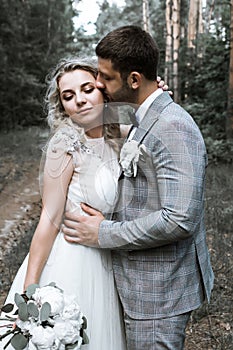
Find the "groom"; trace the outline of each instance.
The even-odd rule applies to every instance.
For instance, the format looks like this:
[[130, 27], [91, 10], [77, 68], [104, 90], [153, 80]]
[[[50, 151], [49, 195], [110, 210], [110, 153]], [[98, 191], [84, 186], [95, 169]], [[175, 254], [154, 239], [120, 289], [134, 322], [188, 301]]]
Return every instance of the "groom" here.
[[[64, 231], [65, 236], [68, 241], [95, 247], [112, 249], [113, 262], [116, 284], [123, 307], [128, 350], [182, 350], [184, 345], [185, 330], [191, 311], [199, 307], [205, 299], [209, 300], [213, 282], [213, 275], [206, 243], [204, 220], [204, 186], [207, 161], [206, 149], [200, 131], [190, 115], [172, 100], [169, 94], [158, 88], [156, 80], [159, 54], [156, 44], [150, 35], [137, 26], [125, 26], [112, 31], [100, 41], [96, 48], [99, 72], [97, 80], [98, 87], [104, 89], [112, 101], [133, 103], [138, 105], [136, 116], [139, 126], [132, 130], [123, 149], [121, 159], [123, 171], [119, 181], [120, 198], [112, 221], [105, 219], [99, 212], [84, 205], [83, 208], [91, 215], [86, 217], [67, 214]], [[125, 166], [126, 157], [132, 155], [132, 149], [135, 154], [140, 151], [139, 160], [135, 162], [134, 174], [132, 170], [132, 162]]]

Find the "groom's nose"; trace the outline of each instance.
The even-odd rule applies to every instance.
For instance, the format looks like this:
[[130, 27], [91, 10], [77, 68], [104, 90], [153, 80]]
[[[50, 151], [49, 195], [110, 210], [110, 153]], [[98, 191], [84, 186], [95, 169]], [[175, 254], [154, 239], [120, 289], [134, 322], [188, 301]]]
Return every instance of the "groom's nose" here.
[[96, 80], [96, 84], [97, 88], [102, 89], [106, 88], [105, 87], [105, 85], [100, 77], [100, 74], [98, 74]]

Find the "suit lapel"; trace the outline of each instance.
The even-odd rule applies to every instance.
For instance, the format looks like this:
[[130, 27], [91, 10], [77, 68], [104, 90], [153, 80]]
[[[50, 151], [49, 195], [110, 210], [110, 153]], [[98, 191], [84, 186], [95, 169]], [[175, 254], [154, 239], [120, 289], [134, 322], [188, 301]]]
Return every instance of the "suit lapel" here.
[[[146, 113], [142, 121], [138, 127], [132, 139], [133, 140], [137, 141], [139, 144], [142, 143], [145, 137], [153, 126], [157, 121], [158, 120], [161, 113], [166, 106], [173, 102], [168, 92], [164, 92], [158, 96], [154, 101]], [[123, 172], [121, 169], [120, 174], [118, 180], [121, 180], [124, 176]], [[129, 134], [133, 127], [134, 126], [132, 126], [129, 132]], [[127, 139], [124, 141], [127, 142]]]
[[158, 120], [161, 113], [165, 107], [169, 104], [173, 102], [168, 92], [164, 92], [158, 96], [154, 101], [146, 113], [146, 114], [143, 119], [136, 131], [132, 139], [138, 142], [138, 143], [142, 143], [143, 140], [153, 126], [157, 121]]

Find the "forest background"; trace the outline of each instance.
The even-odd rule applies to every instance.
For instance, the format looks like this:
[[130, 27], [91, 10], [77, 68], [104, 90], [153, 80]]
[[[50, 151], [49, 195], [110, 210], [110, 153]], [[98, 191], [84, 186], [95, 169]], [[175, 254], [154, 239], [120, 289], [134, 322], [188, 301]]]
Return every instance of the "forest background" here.
[[20, 126], [39, 125], [42, 121], [45, 77], [51, 67], [61, 58], [69, 54], [86, 57], [95, 56], [94, 48], [99, 39], [112, 29], [121, 25], [130, 24], [140, 25], [151, 33], [158, 43], [161, 55], [159, 73], [169, 85], [174, 92], [174, 100], [182, 104], [194, 117], [204, 136], [209, 154], [210, 161], [215, 161], [233, 162], [233, 148], [232, 144], [233, 134], [233, 49], [231, 45], [233, 38], [233, 0], [126, 0], [124, 7], [119, 8], [115, 2], [111, 6], [107, 0], [100, 2], [100, 12], [95, 23], [96, 33], [88, 36], [83, 26], [79, 26], [77, 6], [79, 0], [49, 0], [1, 0], [0, 7], [0, 22], [1, 26], [0, 47], [0, 79], [1, 83], [0, 96], [0, 104], [1, 112], [0, 127], [7, 130]]
[[[233, 349], [233, 280], [232, 276], [233, 262], [232, 252], [233, 238], [233, 181], [232, 177], [233, 161], [233, 0], [125, 0], [124, 7], [118, 7], [117, 2], [99, 1], [100, 10], [95, 24], [96, 32], [89, 35], [79, 21], [78, 3], [82, 0], [0, 0], [0, 24], [1, 28], [0, 39], [0, 117], [1, 139], [9, 143], [20, 129], [22, 138], [28, 136], [27, 131], [33, 127], [46, 128], [46, 118], [43, 108], [43, 102], [45, 90], [45, 76], [61, 57], [72, 55], [83, 57], [95, 56], [95, 45], [109, 31], [122, 25], [132, 24], [140, 26], [151, 33], [157, 42], [160, 50], [159, 74], [174, 92], [173, 99], [189, 111], [199, 126], [205, 140], [209, 159], [207, 178], [206, 213], [207, 237], [215, 274], [215, 286], [210, 306], [205, 305], [193, 315], [189, 328], [187, 349]], [[2, 194], [9, 177], [5, 177], [0, 164], [1, 187], [0, 194]], [[6, 149], [0, 144], [2, 152]], [[0, 279], [0, 288], [4, 281]]]

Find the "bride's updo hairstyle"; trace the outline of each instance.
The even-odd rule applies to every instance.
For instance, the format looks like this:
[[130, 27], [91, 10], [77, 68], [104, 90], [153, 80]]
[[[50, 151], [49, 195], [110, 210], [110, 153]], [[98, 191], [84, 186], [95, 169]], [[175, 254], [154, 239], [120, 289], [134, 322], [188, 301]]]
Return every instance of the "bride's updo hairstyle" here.
[[[58, 128], [63, 127], [66, 125], [74, 126], [72, 121], [70, 117], [66, 114], [64, 109], [60, 98], [59, 83], [60, 78], [66, 73], [71, 72], [77, 70], [83, 70], [89, 72], [96, 80], [98, 72], [97, 69], [96, 61], [88, 59], [66, 58], [61, 60], [53, 70], [46, 76], [47, 89], [45, 97], [45, 108], [47, 115], [47, 120], [52, 132], [55, 132]], [[119, 150], [120, 128], [119, 124], [116, 119], [116, 112], [106, 104], [103, 110], [104, 115], [103, 118], [103, 134], [105, 139], [114, 149]], [[107, 97], [103, 93], [104, 101], [108, 102], [107, 101]]]

